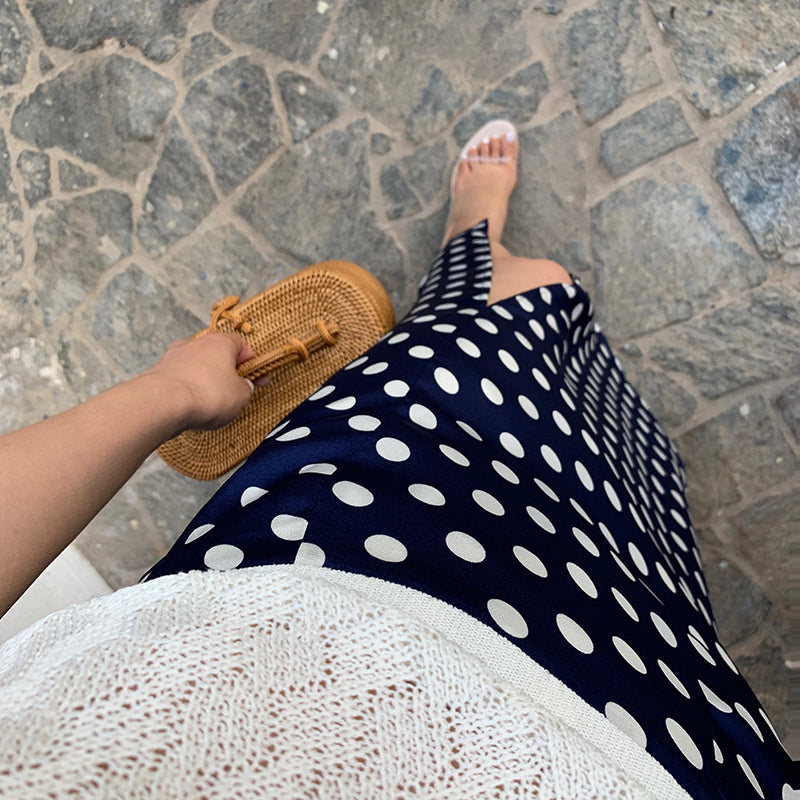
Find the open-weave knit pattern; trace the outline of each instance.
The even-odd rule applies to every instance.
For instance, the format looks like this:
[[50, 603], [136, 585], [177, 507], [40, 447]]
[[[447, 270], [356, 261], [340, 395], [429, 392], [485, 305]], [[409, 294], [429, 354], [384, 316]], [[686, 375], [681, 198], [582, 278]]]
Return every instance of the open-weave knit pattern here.
[[[378, 341], [394, 325], [394, 313], [390, 299], [378, 280], [367, 271], [350, 262], [328, 261], [307, 268], [287, 278], [222, 315], [212, 312], [212, 325], [197, 335], [212, 331], [239, 333], [259, 356], [275, 354], [272, 368], [266, 369], [254, 358], [255, 368], [244, 376], [254, 378], [269, 373], [270, 384], [256, 389], [249, 405], [228, 425], [213, 431], [186, 431], [162, 445], [157, 451], [163, 460], [178, 471], [196, 479], [209, 480], [220, 476], [248, 456], [275, 425], [335, 373]], [[335, 330], [335, 343], [309, 352], [306, 346], [310, 339], [319, 337], [321, 331]], [[292, 350], [298, 354], [296, 359], [291, 358]]]
[[653, 797], [608, 762], [576, 732], [484, 668], [477, 660], [420, 622], [326, 581], [285, 572], [260, 573], [258, 568], [230, 573], [192, 573], [165, 577], [51, 616], [0, 648], [0, 796], [21, 800], [50, 797], [113, 798], [496, 798], [537, 797], [549, 800]]

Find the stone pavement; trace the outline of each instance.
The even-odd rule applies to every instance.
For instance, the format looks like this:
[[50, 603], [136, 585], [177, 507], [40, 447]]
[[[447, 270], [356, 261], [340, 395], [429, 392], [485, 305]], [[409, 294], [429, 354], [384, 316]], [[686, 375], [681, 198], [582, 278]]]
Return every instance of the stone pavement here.
[[[0, 0], [0, 430], [11, 429], [53, 414], [150, 365], [170, 342], [205, 325], [211, 302], [230, 292], [247, 296], [315, 260], [340, 257], [364, 264], [383, 280], [402, 316], [437, 246], [447, 210], [450, 168], [462, 143], [489, 117], [509, 117], [521, 130], [521, 179], [512, 201], [506, 244], [519, 254], [555, 258], [580, 275], [596, 301], [597, 315], [630, 377], [678, 443], [690, 475], [692, 508], [721, 634], [796, 756], [800, 755], [797, 608], [800, 424], [800, 58], [799, 0], [436, 0], [406, 0], [398, 4], [342, 0]], [[153, 457], [79, 538], [78, 545], [114, 587], [132, 583], [161, 555], [216, 486], [184, 480]]]

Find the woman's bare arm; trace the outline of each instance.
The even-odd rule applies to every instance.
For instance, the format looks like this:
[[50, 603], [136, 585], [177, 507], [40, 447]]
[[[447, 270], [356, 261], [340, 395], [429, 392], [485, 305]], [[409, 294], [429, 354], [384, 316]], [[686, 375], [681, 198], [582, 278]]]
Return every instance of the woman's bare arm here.
[[185, 428], [217, 428], [232, 420], [248, 403], [252, 388], [235, 370], [237, 364], [256, 355], [236, 334], [215, 334], [174, 343], [153, 368], [63, 413], [0, 437], [0, 616], [5, 613], [49, 563], [81, 532], [155, 448]]

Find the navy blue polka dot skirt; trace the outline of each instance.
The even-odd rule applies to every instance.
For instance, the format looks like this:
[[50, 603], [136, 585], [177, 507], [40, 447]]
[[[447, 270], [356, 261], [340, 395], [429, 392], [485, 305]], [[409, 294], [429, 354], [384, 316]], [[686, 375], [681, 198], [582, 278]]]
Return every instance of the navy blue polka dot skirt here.
[[178, 572], [297, 562], [374, 576], [419, 590], [456, 606], [503, 634], [649, 751], [695, 798], [781, 798], [793, 766], [759, 703], [718, 640], [687, 508], [685, 473], [675, 448], [626, 378], [593, 320], [590, 298], [578, 283], [548, 285], [487, 306], [492, 266], [485, 222], [451, 240], [435, 261], [413, 310], [389, 335], [331, 379], [281, 423], [199, 513], [147, 579]]

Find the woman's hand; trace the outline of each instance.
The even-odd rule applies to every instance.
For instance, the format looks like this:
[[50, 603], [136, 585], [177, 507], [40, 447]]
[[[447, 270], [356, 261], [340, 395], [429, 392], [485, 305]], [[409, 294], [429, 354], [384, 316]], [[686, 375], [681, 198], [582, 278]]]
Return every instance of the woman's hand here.
[[[171, 345], [155, 365], [143, 373], [140, 378], [158, 378], [175, 387], [175, 391], [185, 396], [185, 410], [177, 432], [187, 429], [213, 430], [228, 424], [247, 406], [253, 391], [253, 383], [239, 376], [235, 368], [243, 362], [255, 357], [257, 353], [236, 333], [210, 333], [195, 339], [178, 340]], [[266, 376], [254, 381], [257, 386], [265, 385], [269, 380]]]

